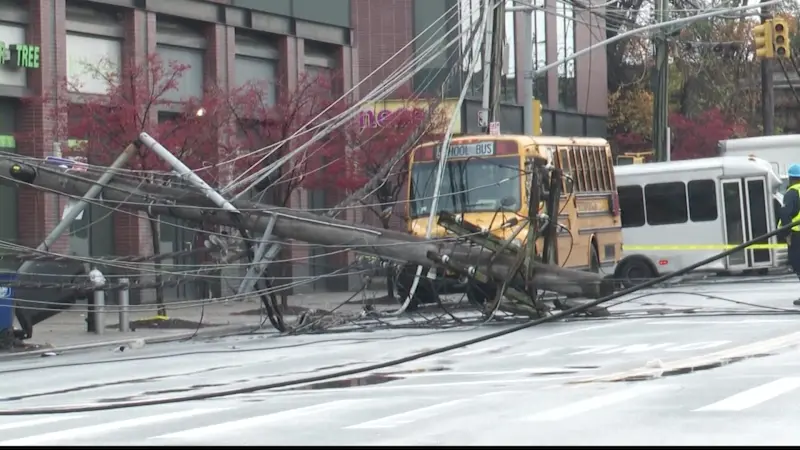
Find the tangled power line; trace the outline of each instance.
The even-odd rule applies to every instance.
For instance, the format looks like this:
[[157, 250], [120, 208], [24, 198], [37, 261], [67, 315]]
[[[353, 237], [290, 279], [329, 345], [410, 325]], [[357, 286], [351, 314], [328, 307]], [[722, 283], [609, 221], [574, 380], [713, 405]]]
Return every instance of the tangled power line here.
[[[214, 298], [169, 302], [170, 309], [201, 308], [201, 323], [205, 306], [254, 297], [262, 297], [260, 327], [269, 320], [275, 328], [284, 333], [316, 332], [336, 329], [346, 325], [358, 328], [373, 328], [377, 326], [406, 327], [440, 327], [517, 319], [514, 312], [500, 311], [496, 301], [490, 308], [470, 302], [467, 295], [435, 295], [438, 304], [409, 309], [404, 299], [389, 299], [392, 307], [382, 310], [369, 293], [377, 275], [384, 273], [390, 284], [399, 274], [389, 260], [361, 259], [323, 275], [285, 276], [263, 270], [258, 276], [260, 283], [251, 292], [219, 295]], [[107, 283], [101, 287], [75, 280], [74, 274], [55, 281], [58, 275], [29, 273], [30, 277], [47, 276], [49, 281], [22, 279], [10, 283], [9, 287], [77, 293], [86, 297], [93, 291], [149, 290], [200, 282], [223, 282], [236, 285], [248, 278], [240, 273], [223, 275], [222, 270], [239, 272], [252, 266], [253, 245], [261, 243], [284, 245], [284, 241], [270, 238], [260, 239], [250, 236], [237, 227], [206, 229], [198, 224], [168, 224], [187, 231], [204, 233], [207, 237], [204, 248], [148, 256], [90, 257], [62, 254], [49, 250], [37, 250], [11, 242], [0, 241], [0, 257], [4, 260], [46, 262], [75, 262], [89, 267], [108, 268]], [[261, 156], [261, 160], [222, 188], [221, 192], [235, 199], [250, 191], [295, 155], [322, 139], [333, 130], [354, 119], [365, 104], [384, 97], [408, 81], [423, 67], [446, 52], [450, 60], [457, 52], [447, 52], [453, 46], [461, 44], [462, 38], [481, 39], [478, 26], [463, 32], [457, 4], [429, 27], [443, 33], [418, 33], [429, 38], [417, 46], [423, 49], [407, 60], [375, 89], [342, 113], [319, 123], [315, 119], [289, 137], [269, 146], [217, 163], [213, 167], [229, 165], [245, 157]], [[344, 302], [326, 311], [308, 311], [298, 314], [295, 324], [285, 324], [275, 295], [290, 289], [305, 286], [327, 278], [355, 276], [362, 278], [362, 286]], [[345, 248], [327, 248], [323, 245], [290, 242], [296, 248], [324, 248], [324, 253], [294, 258], [272, 259], [270, 265], [305, 265], [314, 260], [322, 260], [327, 256], [359, 251], [361, 244], [352, 243]], [[115, 178], [144, 190], [152, 175], [170, 176], [166, 174], [119, 169], [115, 173]], [[133, 201], [115, 205], [101, 200], [87, 200], [108, 213], [84, 226], [89, 227], [114, 213], [139, 217], [139, 213], [127, 210], [124, 205], [134, 205]], [[261, 164], [291, 140], [310, 133], [308, 142], [261, 169]], [[374, 191], [369, 191], [356, 201], [334, 208], [334, 213], [377, 206], [366, 201]], [[95, 183], [95, 177], [108, 168], [88, 165], [85, 173], [69, 173], [69, 177]], [[25, 300], [28, 308], [44, 311], [63, 311], [57, 302]], [[202, 265], [182, 262], [183, 258], [201, 255], [210, 255], [211, 261]], [[43, 160], [16, 155], [6, 155], [14, 160], [41, 165]], [[470, 233], [432, 240], [436, 242], [465, 241]], [[130, 305], [131, 311], [153, 311], [158, 305]], [[237, 208], [242, 215], [261, 213], [262, 208]], [[206, 214], [223, 213], [223, 208], [198, 207]], [[172, 177], [168, 187], [185, 185], [183, 178]], [[421, 92], [431, 85], [436, 74], [432, 74], [424, 81]], [[455, 196], [484, 187], [478, 186], [442, 196]], [[120, 278], [131, 278], [131, 273], [137, 274], [133, 283], [121, 283]], [[381, 202], [380, 207], [396, 207], [401, 202]], [[518, 183], [523, 171], [516, 177], [511, 177], [503, 182]], [[0, 175], [1, 181], [20, 183], [6, 175]], [[288, 182], [282, 174], [272, 186]], [[419, 133], [410, 143], [408, 149], [419, 143]], [[172, 260], [170, 264], [156, 268], [155, 263]], [[462, 64], [453, 64], [454, 70], [445, 79], [450, 78]], [[332, 209], [306, 211], [330, 214]], [[342, 96], [340, 100], [351, 94], [363, 81]], [[508, 225], [491, 223], [490, 230]], [[71, 312], [88, 312], [88, 309], [72, 308]], [[472, 249], [478, 253], [486, 249], [478, 245]], [[160, 281], [148, 281], [157, 274], [161, 277]], [[164, 222], [159, 216], [154, 219], [159, 226]], [[108, 312], [114, 312], [114, 305], [108, 305]], [[458, 23], [448, 27], [454, 17]], [[366, 77], [373, 76], [384, 64]], [[376, 244], [372, 243], [365, 247], [375, 248]], [[171, 202], [182, 200], [173, 196]], [[548, 301], [560, 301], [556, 296]], [[415, 43], [417, 37], [405, 47]], [[107, 186], [106, 190], [118, 188]]]

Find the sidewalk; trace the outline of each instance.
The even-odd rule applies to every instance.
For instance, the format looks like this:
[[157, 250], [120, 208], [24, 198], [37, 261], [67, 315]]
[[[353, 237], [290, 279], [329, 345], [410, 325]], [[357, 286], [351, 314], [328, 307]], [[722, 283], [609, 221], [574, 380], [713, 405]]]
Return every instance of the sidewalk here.
[[[207, 304], [188, 307], [179, 303], [165, 305], [171, 326], [160, 329], [154, 327], [165, 323], [156, 319], [156, 305], [133, 306], [128, 318], [132, 323], [132, 332], [119, 332], [119, 319], [117, 311], [105, 313], [105, 328], [102, 334], [88, 333], [86, 322], [86, 304], [79, 304], [34, 326], [33, 337], [24, 343], [41, 349], [86, 346], [123, 345], [125, 341], [145, 340], [153, 341], [188, 338], [193, 335], [206, 336], [245, 332], [257, 329], [261, 321], [265, 321], [262, 331], [274, 331], [268, 320], [260, 314], [260, 301], [255, 298], [242, 301], [233, 301]], [[368, 292], [357, 294], [349, 304], [340, 306], [354, 294], [350, 292], [331, 293], [299, 294], [290, 296], [288, 300], [289, 310], [283, 315], [286, 322], [292, 324], [297, 318], [296, 313], [308, 309], [330, 311], [335, 308], [341, 313], [356, 313], [363, 308], [365, 298], [369, 300], [384, 296], [386, 292]], [[133, 329], [137, 321], [147, 321], [137, 329]]]

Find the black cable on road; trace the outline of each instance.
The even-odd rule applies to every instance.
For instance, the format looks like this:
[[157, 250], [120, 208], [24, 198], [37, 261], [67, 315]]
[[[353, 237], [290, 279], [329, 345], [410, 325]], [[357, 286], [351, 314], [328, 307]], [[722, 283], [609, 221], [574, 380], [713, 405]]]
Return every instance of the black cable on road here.
[[549, 316], [457, 343], [417, 353], [392, 360], [337, 372], [296, 379], [218, 391], [169, 398], [136, 400], [101, 404], [93, 404], [77, 406], [53, 406], [13, 409], [0, 410], [0, 416], [46, 415], [80, 413], [172, 404], [212, 399], [321, 382], [370, 372], [407, 363], [504, 336], [545, 323], [550, 322], [583, 312], [607, 302], [663, 282], [669, 279], [686, 274], [698, 268], [747, 248], [800, 224], [799, 220], [740, 244], [735, 247], [676, 271], [606, 296]]

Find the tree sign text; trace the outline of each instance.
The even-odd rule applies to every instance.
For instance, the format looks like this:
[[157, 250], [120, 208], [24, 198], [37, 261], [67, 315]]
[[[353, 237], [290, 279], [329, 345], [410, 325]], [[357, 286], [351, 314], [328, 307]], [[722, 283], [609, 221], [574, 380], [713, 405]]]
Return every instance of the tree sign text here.
[[0, 65], [6, 67], [35, 69], [39, 68], [40, 60], [40, 47], [36, 45], [20, 44], [10, 44], [0, 41]]

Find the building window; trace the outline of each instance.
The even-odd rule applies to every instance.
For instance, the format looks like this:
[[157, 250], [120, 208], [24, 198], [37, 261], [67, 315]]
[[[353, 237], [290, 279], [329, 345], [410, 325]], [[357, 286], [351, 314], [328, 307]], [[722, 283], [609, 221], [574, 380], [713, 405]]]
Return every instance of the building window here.
[[184, 65], [188, 67], [177, 82], [177, 89], [172, 89], [163, 95], [163, 100], [178, 102], [193, 98], [202, 98], [204, 87], [204, 72], [205, 52], [207, 44], [203, 33], [196, 31], [202, 27], [196, 23], [183, 22], [172, 19], [168, 20], [157, 17], [157, 44], [156, 51], [165, 65], [176, 63]]
[[182, 75], [177, 84], [177, 88], [164, 93], [163, 99], [176, 102], [186, 100], [192, 98], [198, 98], [202, 97], [204, 80], [203, 68], [204, 60], [204, 52], [199, 50], [162, 45], [157, 45], [157, 52], [165, 65], [176, 63], [185, 65], [189, 67]]
[[470, 38], [474, 29], [479, 22], [481, 17], [482, 0], [459, 0], [459, 11], [461, 39], [461, 51], [462, 71], [470, 71], [470, 67], [478, 61], [475, 71], [480, 71], [482, 67], [481, 60], [482, 62], [481, 47], [479, 44], [480, 40], [476, 39], [471, 43]]
[[[556, 8], [557, 52], [557, 59], [560, 60], [567, 58], [575, 52], [576, 43], [575, 34], [575, 14], [572, 4], [565, 2], [557, 2]], [[564, 108], [576, 108], [577, 104], [576, 61], [573, 59], [559, 66], [558, 71], [559, 105]]]
[[119, 73], [122, 62], [122, 42], [116, 39], [68, 33], [66, 37], [67, 77], [70, 91], [91, 94], [107, 94], [109, 86], [109, 81], [113, 80]]
[[268, 104], [274, 105], [278, 97], [276, 78], [279, 51], [274, 43], [260, 36], [251, 36], [236, 32], [235, 81], [237, 86], [242, 86], [248, 83], [258, 83], [266, 92]]
[[[503, 66], [504, 74], [502, 86], [502, 101], [517, 103], [516, 80], [515, 42], [516, 30], [513, 12], [506, 12], [505, 17], [505, 45]], [[514, 0], [506, 0], [506, 8], [515, 6]]]
[[68, 90], [75, 93], [102, 94], [108, 93], [109, 86], [119, 74], [122, 64], [122, 45], [124, 34], [122, 19], [123, 15], [122, 11], [109, 6], [93, 4], [76, 0], [70, 0], [66, 6], [66, 53]]
[[[532, 26], [533, 58], [533, 67], [534, 71], [538, 70], [546, 66], [547, 62], [546, 49], [546, 21], [545, 0], [534, 0], [534, 7], [536, 8], [533, 14]], [[548, 103], [547, 73], [534, 77], [534, 96], [544, 104]]]
[[263, 85], [267, 98], [267, 103], [274, 106], [278, 95], [276, 83], [277, 61], [273, 60], [253, 58], [246, 56], [236, 55], [235, 60], [235, 78], [237, 86], [242, 86], [248, 83], [256, 83]]

